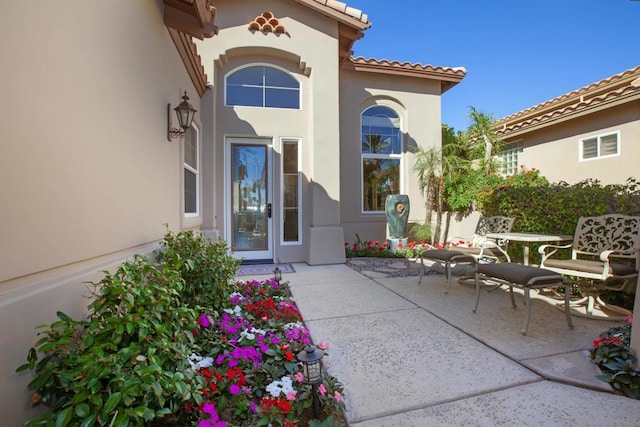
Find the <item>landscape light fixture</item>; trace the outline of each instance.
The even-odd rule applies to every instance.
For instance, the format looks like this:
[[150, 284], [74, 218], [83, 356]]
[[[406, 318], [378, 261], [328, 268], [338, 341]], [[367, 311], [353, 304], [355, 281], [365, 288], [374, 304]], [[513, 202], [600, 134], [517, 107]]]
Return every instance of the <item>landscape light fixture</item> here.
[[274, 279], [279, 286], [282, 279], [282, 271], [278, 268], [280, 267], [275, 267], [274, 271], [273, 269], [274, 276], [273, 280]]
[[322, 381], [322, 359], [324, 356], [324, 351], [310, 344], [297, 355], [297, 359], [302, 363], [304, 383], [312, 386], [313, 404], [313, 409], [314, 417], [319, 419], [319, 409], [318, 386]]
[[169, 102], [167, 109], [168, 123], [167, 138], [169, 142], [174, 138], [179, 137], [183, 137], [185, 133], [190, 127], [197, 111], [188, 101], [189, 99], [185, 90], [184, 96], [182, 97], [183, 101], [174, 109], [178, 118], [180, 128], [172, 128], [171, 109], [171, 105]]

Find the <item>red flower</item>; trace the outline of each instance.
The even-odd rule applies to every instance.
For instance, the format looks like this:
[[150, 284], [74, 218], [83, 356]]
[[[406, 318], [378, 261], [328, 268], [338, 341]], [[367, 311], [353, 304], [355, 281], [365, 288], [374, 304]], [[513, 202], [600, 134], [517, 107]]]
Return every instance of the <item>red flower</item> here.
[[398, 243], [397, 247], [398, 249], [402, 249], [403, 248], [403, 244], [402, 243]]
[[203, 377], [208, 378], [206, 379], [210, 379], [213, 377], [213, 373], [207, 368], [202, 368], [200, 371]]
[[293, 360], [294, 356], [293, 353], [289, 352], [286, 352], [285, 355], [286, 360], [289, 361]]

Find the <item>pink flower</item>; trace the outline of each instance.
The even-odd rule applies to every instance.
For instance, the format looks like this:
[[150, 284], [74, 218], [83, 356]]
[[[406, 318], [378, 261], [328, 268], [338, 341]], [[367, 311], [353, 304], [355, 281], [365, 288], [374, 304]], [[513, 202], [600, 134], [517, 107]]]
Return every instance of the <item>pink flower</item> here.
[[304, 376], [302, 372], [299, 372], [294, 375], [294, 379], [299, 383], [302, 383], [304, 380]]
[[293, 391], [286, 394], [286, 399], [289, 401], [294, 401], [296, 398], [297, 392], [295, 391]]
[[322, 396], [325, 396], [327, 391], [324, 385], [324, 384], [321, 383], [318, 388], [318, 390]]
[[319, 341], [317, 347], [323, 350], [329, 350], [329, 344], [325, 342]]
[[205, 313], [201, 313], [197, 321], [199, 325], [206, 328], [210, 326], [210, 322], [207, 314]]
[[630, 315], [626, 317], [625, 320], [626, 323], [631, 324], [633, 323], [633, 315]]
[[232, 395], [236, 395], [240, 393], [240, 386], [239, 386], [236, 384], [232, 384], [229, 389], [229, 390]]
[[336, 402], [340, 403], [342, 398], [340, 393], [337, 391], [335, 391], [334, 394], [334, 398], [336, 401]]

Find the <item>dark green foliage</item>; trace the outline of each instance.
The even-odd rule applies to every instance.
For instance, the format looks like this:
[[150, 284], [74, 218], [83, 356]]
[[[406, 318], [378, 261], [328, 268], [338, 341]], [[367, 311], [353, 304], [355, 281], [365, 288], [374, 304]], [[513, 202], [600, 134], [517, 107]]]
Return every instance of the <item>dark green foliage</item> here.
[[603, 373], [597, 377], [602, 380], [611, 384], [614, 389], [621, 394], [636, 399], [640, 399], [640, 371], [635, 369], [636, 356], [630, 346], [631, 323], [623, 326], [612, 328], [600, 335], [600, 338], [594, 341], [594, 348], [590, 351], [590, 356], [593, 362], [597, 364]]
[[157, 256], [158, 262], [171, 265], [179, 271], [185, 282], [185, 287], [182, 294], [185, 303], [191, 306], [218, 307], [226, 303], [231, 292], [231, 283], [237, 271], [240, 261], [235, 259], [230, 254], [226, 242], [221, 239], [214, 241], [192, 231], [185, 231], [177, 234], [168, 232], [161, 243], [162, 249]]
[[[640, 190], [635, 179], [629, 178], [624, 185], [611, 185], [603, 186], [593, 180], [586, 180], [571, 186], [566, 183], [548, 184], [538, 176], [537, 171], [528, 171], [504, 179], [499, 186], [486, 188], [479, 196], [479, 210], [484, 216], [501, 215], [515, 218], [513, 232], [534, 232], [573, 235], [579, 216], [597, 216], [612, 213], [627, 215], [640, 215]], [[512, 241], [509, 245], [509, 255], [518, 260], [522, 253], [522, 243]], [[540, 258], [535, 245], [531, 245], [531, 263], [538, 263]]]
[[144, 425], [147, 421], [177, 412], [183, 402], [196, 396], [200, 385], [187, 361], [193, 337], [188, 332], [195, 324], [195, 312], [183, 304], [180, 294], [185, 286], [179, 272], [167, 267], [156, 267], [139, 255], [123, 264], [112, 274], [106, 272], [102, 281], [93, 284], [93, 297], [89, 307], [90, 314], [86, 320], [76, 321], [59, 311], [56, 323], [41, 326], [40, 338], [28, 354], [28, 362], [17, 370], [34, 370], [35, 377], [29, 386], [36, 390], [31, 402], [51, 405], [51, 412], [28, 421], [26, 425], [46, 425], [119, 426]]

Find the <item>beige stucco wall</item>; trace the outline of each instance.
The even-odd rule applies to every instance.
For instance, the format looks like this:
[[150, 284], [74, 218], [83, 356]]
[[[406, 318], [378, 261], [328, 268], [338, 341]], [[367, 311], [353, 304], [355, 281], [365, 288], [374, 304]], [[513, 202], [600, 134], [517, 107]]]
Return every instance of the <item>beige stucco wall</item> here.
[[347, 70], [343, 70], [341, 74], [340, 87], [341, 154], [340, 167], [342, 173], [341, 190], [343, 197], [341, 203], [341, 218], [346, 240], [354, 243], [356, 231], [362, 240], [376, 240], [383, 241], [386, 237], [386, 218], [384, 213], [362, 213], [362, 197], [360, 117], [363, 110], [373, 105], [384, 105], [394, 109], [401, 117], [403, 137], [403, 157], [401, 161], [401, 193], [409, 195], [411, 207], [409, 222], [424, 222], [424, 200], [418, 188], [416, 175], [412, 171], [414, 156], [410, 151], [411, 147], [420, 146], [425, 148], [441, 146], [441, 109], [440, 86], [438, 81]]
[[[603, 184], [625, 183], [626, 179], [633, 176], [637, 178], [640, 174], [638, 163], [640, 156], [640, 145], [638, 139], [640, 132], [640, 101], [634, 101], [571, 120], [561, 122], [542, 129], [506, 139], [507, 142], [522, 140], [524, 148], [518, 159], [519, 163], [530, 169], [535, 167], [552, 182], [566, 181], [571, 184], [590, 178], [597, 179]], [[620, 130], [620, 155], [606, 158], [583, 161], [579, 160], [579, 144], [582, 139]]]
[[[205, 224], [225, 236], [229, 225], [225, 212], [225, 140], [230, 137], [260, 137], [271, 141], [274, 155], [274, 206], [279, 206], [279, 166], [282, 138], [295, 138], [301, 141], [303, 186], [303, 232], [301, 245], [282, 246], [276, 238], [274, 259], [281, 262], [306, 261], [313, 265], [343, 261], [339, 203], [340, 198], [339, 174], [327, 165], [336, 164], [339, 157], [338, 82], [338, 27], [335, 21], [294, 2], [268, 1], [250, 1], [246, 2], [220, 1], [216, 5], [219, 35], [213, 39], [198, 43], [198, 49], [214, 89], [212, 115], [214, 124], [213, 145], [213, 193], [219, 195], [212, 201], [216, 220]], [[224, 102], [224, 77], [233, 70], [248, 64], [266, 64], [281, 68], [296, 76], [301, 83], [302, 97], [301, 110], [267, 109], [247, 107], [225, 107]], [[266, 11], [271, 11], [287, 31], [286, 35], [279, 35], [248, 31], [248, 23]], [[276, 218], [273, 231], [279, 236], [279, 223]]]
[[4, 325], [0, 341], [0, 401], [4, 425], [20, 425], [28, 410], [27, 373], [18, 375], [13, 370], [24, 362], [28, 350], [36, 341], [34, 326], [54, 321], [57, 309], [74, 316], [81, 316], [87, 304], [85, 280], [99, 280], [99, 270], [111, 268], [133, 253], [148, 253], [156, 247], [168, 224], [173, 231], [181, 228], [181, 142], [166, 140], [166, 109], [169, 102], [176, 106], [182, 91], [187, 90], [196, 109], [201, 109], [199, 100], [164, 24], [162, 0], [116, 0], [107, 2], [11, 2], [3, 6], [0, 16], [0, 55], [5, 59], [0, 72], [3, 135], [0, 153], [0, 324]]

